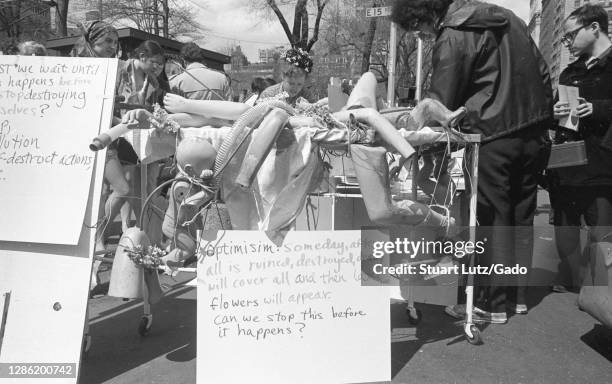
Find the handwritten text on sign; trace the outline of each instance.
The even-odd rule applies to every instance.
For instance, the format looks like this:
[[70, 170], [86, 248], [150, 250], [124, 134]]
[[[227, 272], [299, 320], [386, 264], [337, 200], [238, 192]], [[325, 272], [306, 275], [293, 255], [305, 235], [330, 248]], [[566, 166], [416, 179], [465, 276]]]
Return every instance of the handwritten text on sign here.
[[[201, 244], [203, 256], [198, 267], [198, 342], [202, 345], [198, 357], [199, 382], [243, 382], [231, 369], [209, 369], [240, 360], [245, 373], [249, 372], [249, 382], [275, 383], [300, 382], [332, 383], [389, 380], [390, 357], [388, 289], [377, 287], [360, 287], [360, 231], [324, 232], [290, 232], [281, 246], [274, 245], [261, 231], [227, 231], [205, 237]], [[306, 360], [309, 368], [304, 370]]]
[[[89, 141], [98, 134], [102, 117], [102, 107], [105, 98], [112, 100], [114, 85], [116, 67], [116, 60], [79, 58], [0, 56], [0, 197], [0, 212], [18, 221], [6, 220], [0, 226], [0, 240], [66, 244], [76, 244], [84, 213], [94, 159], [94, 155], [88, 148]], [[50, 230], [40, 231], [33, 230], [31, 226], [19, 222], [20, 217], [53, 222], [60, 224], [74, 223], [70, 225], [55, 225]], [[27, 212], [26, 206], [32, 207], [32, 212]]]

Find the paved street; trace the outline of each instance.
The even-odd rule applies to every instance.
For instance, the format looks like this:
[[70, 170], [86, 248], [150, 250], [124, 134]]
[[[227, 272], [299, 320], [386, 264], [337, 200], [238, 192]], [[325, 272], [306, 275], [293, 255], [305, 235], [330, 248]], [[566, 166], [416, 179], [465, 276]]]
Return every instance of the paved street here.
[[[577, 293], [550, 293], [547, 288], [531, 288], [528, 305], [530, 310], [528, 315], [513, 315], [507, 325], [492, 325], [481, 327], [484, 345], [474, 346], [465, 342], [461, 324], [444, 314], [442, 306], [416, 304], [423, 314], [423, 321], [417, 326], [410, 325], [404, 312], [404, 304], [391, 301], [392, 369], [393, 383], [608, 383], [612, 375], [612, 332], [576, 307]], [[196, 288], [182, 286], [192, 275], [184, 274], [176, 283], [166, 277], [164, 281], [176, 285], [169, 296], [153, 309], [155, 317], [151, 334], [144, 339], [138, 335], [137, 328], [142, 312], [142, 303], [101, 296], [91, 300], [90, 305], [92, 320], [91, 330], [93, 345], [82, 365], [81, 383], [195, 383], [196, 371]], [[539, 272], [552, 278], [557, 262], [551, 227], [547, 225], [548, 220], [546, 195], [542, 192], [536, 224], [538, 228], [534, 266]], [[251, 379], [246, 372], [235, 371], [248, 383]]]

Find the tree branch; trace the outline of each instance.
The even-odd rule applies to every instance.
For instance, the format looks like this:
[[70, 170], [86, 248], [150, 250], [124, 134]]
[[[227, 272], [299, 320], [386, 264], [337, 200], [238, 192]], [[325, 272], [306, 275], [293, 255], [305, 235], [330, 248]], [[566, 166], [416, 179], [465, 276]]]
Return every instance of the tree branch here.
[[318, 39], [319, 30], [321, 18], [325, 7], [327, 4], [329, 0], [324, 0], [321, 4], [321, 0], [317, 0], [317, 14], [312, 38], [310, 40], [307, 45], [306, 50], [307, 51], [309, 52]]
[[267, 4], [271, 7], [274, 12], [279, 20], [288, 38], [291, 45], [292, 46], [294, 46], [294, 41], [293, 36], [290, 29], [283, 15], [277, 5], [275, 0], [266, 0]]
[[300, 42], [302, 40], [303, 22], [303, 16], [305, 12], [307, 14], [306, 4], [307, 6], [307, 0], [298, 0], [294, 8], [294, 18], [293, 31], [292, 33], [296, 43]]
[[301, 31], [299, 40], [299, 44], [300, 48], [305, 49], [307, 48], [308, 39], [309, 31], [309, 16], [307, 10], [306, 10], [302, 13], [301, 17], [302, 21], [301, 26]]

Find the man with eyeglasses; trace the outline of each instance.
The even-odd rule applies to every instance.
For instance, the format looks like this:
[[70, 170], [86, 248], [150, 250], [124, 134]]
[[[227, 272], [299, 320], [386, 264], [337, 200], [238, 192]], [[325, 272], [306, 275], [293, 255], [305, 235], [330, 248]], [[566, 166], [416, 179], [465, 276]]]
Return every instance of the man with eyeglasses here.
[[[568, 258], [577, 259], [581, 253], [580, 234], [581, 216], [590, 228], [591, 241], [598, 242], [608, 237], [607, 241], [611, 241], [612, 234], [608, 233], [612, 225], [612, 134], [610, 127], [612, 120], [612, 44], [608, 36], [608, 15], [605, 9], [598, 5], [585, 4], [571, 13], [565, 21], [562, 41], [576, 58], [561, 74], [559, 84], [578, 88], [580, 97], [576, 113], [579, 118], [578, 133], [559, 128], [555, 138], [556, 143], [566, 140], [584, 140], [588, 164], [556, 169], [556, 186], [551, 192], [551, 199], [554, 211], [555, 236], [558, 252], [561, 260], [557, 284], [552, 287], [554, 291], [563, 292], [567, 290], [562, 284], [572, 281]], [[554, 106], [554, 117], [559, 119], [571, 113], [568, 103], [557, 102]]]
[[[466, 132], [481, 134], [482, 143], [479, 153], [478, 206], [479, 238], [487, 238], [485, 255], [478, 256], [480, 265], [489, 266], [496, 264], [512, 266], [517, 263], [530, 268], [533, 249], [533, 222], [537, 200], [537, 178], [543, 169], [548, 145], [547, 131], [552, 125], [553, 105], [552, 90], [547, 66], [531, 38], [525, 23], [509, 10], [492, 4], [465, 0], [396, 0], [390, 18], [406, 30], [429, 34], [436, 38], [433, 54], [431, 84], [427, 96], [439, 100], [452, 111], [464, 105], [468, 111], [462, 127]], [[476, 283], [482, 288], [483, 298], [474, 314], [482, 321], [501, 324], [507, 323], [507, 311], [527, 313], [525, 291], [527, 277], [495, 275], [490, 277], [478, 275]], [[453, 317], [465, 317], [465, 305], [447, 307], [446, 312]]]

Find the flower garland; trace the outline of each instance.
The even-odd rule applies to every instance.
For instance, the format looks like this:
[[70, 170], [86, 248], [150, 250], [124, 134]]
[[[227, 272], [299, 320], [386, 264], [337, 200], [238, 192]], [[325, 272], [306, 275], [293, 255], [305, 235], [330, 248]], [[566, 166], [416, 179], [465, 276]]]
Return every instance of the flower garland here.
[[320, 123], [324, 126], [331, 128], [346, 128], [346, 126], [342, 123], [333, 117], [330, 111], [328, 103], [310, 103], [304, 99], [297, 101], [295, 107], [296, 113], [304, 115], [318, 119]]
[[281, 59], [285, 60], [286, 62], [304, 70], [306, 73], [310, 73], [312, 69], [313, 64], [312, 60], [306, 51], [301, 48], [291, 48], [281, 55]]
[[149, 118], [150, 126], [154, 130], [167, 132], [165, 133], [176, 134], [180, 129], [180, 124], [173, 120], [169, 115], [165, 109], [161, 107], [158, 103], [155, 103], [152, 117]]
[[156, 270], [161, 266], [164, 265], [162, 258], [167, 255], [167, 252], [156, 246], [155, 245], [144, 248], [142, 245], [137, 245], [133, 248], [125, 248], [128, 256], [136, 265], [141, 267], [145, 269]]

